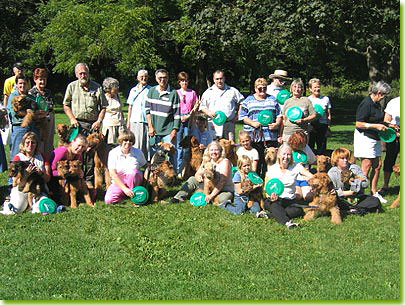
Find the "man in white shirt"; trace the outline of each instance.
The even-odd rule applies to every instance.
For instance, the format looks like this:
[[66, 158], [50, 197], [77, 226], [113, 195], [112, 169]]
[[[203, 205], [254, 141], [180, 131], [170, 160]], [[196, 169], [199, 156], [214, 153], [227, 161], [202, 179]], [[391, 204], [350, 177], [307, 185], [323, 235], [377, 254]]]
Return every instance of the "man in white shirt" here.
[[[283, 70], [275, 70], [274, 73], [269, 75], [269, 78], [273, 80], [272, 81], [271, 84], [267, 86], [267, 94], [273, 96], [277, 99], [278, 94], [281, 90], [285, 90], [286, 81], [291, 80], [293, 78], [289, 78], [288, 75], [287, 71]], [[281, 109], [282, 111], [282, 105], [280, 105]]]
[[237, 114], [240, 102], [244, 99], [243, 95], [235, 88], [227, 85], [225, 81], [224, 71], [218, 70], [213, 73], [213, 78], [214, 84], [204, 92], [202, 96], [200, 110], [205, 113], [208, 117], [213, 118], [216, 116], [215, 111], [223, 111], [227, 118], [227, 120], [224, 125], [220, 126], [215, 125], [212, 121], [209, 121], [208, 128], [214, 134], [213, 138], [218, 137], [230, 140], [234, 140], [235, 128], [235, 122], [238, 116]]

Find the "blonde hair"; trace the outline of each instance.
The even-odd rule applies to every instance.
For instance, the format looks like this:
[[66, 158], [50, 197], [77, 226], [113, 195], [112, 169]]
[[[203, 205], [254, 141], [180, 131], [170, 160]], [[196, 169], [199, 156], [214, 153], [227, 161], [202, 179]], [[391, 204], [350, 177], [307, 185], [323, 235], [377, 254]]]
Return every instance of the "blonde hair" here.
[[219, 148], [221, 155], [218, 161], [219, 162], [226, 158], [225, 153], [225, 151], [221, 145], [216, 141], [212, 141], [207, 147], [204, 152], [203, 159], [209, 161], [211, 161], [211, 156], [210, 158], [209, 152], [210, 148], [215, 145]]
[[301, 79], [302, 78], [297, 78], [299, 79], [294, 79], [291, 84], [290, 87], [290, 92], [292, 92], [293, 86], [297, 85], [301, 85], [299, 86], [304, 87], [304, 85]]
[[119, 135], [118, 140], [117, 140], [120, 145], [126, 140], [128, 140], [133, 144], [135, 144], [135, 137], [131, 130], [124, 130], [119, 133]]
[[241, 130], [238, 135], [239, 137], [239, 142], [241, 137], [243, 138], [247, 138], [248, 136], [251, 140], [250, 134], [247, 132], [243, 130]]
[[36, 146], [35, 148], [34, 155], [36, 155], [38, 150], [38, 139], [37, 135], [33, 132], [27, 132], [23, 137], [19, 145], [19, 149], [21, 153], [25, 154], [26, 152], [24, 145], [25, 147], [25, 141], [29, 139], [30, 140], [32, 140], [36, 142]]
[[247, 163], [251, 165], [252, 165], [252, 159], [251, 159], [247, 156], [246, 155], [242, 155], [242, 156], [238, 158], [237, 165], [238, 170], [241, 171], [242, 171], [242, 168], [243, 164]]
[[317, 78], [313, 78], [309, 81], [308, 85], [309, 83], [309, 88], [313, 88], [311, 87], [315, 84], [317, 84], [321, 85], [321, 83], [319, 79]]
[[354, 163], [355, 160], [353, 155], [351, 151], [345, 148], [338, 148], [332, 152], [331, 158], [331, 162], [332, 166], [336, 166], [339, 159], [341, 158], [345, 158], [347, 159], [349, 163]]
[[268, 83], [266, 79], [264, 78], [260, 78], [256, 79], [256, 80], [254, 84], [255, 87], [259, 86], [257, 85], [262, 85], [267, 86]]
[[[281, 154], [283, 151], [287, 149], [291, 151], [292, 154], [293, 150], [288, 144], [285, 143], [283, 144], [278, 148], [277, 155], [277, 163], [280, 164]], [[292, 156], [291, 158], [288, 165], [289, 166], [294, 163]]]

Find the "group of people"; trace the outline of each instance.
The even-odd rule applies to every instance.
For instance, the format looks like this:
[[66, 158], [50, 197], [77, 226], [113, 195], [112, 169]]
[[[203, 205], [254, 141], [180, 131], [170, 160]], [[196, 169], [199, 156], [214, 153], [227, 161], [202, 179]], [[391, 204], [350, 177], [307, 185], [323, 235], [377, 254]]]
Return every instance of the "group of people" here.
[[[176, 149], [176, 153], [170, 155], [170, 160], [179, 178], [190, 157], [190, 150], [182, 145], [182, 140], [188, 135], [194, 135], [205, 152], [205, 162], [210, 162], [220, 178], [212, 192], [204, 198], [208, 203], [218, 197], [219, 206], [237, 215], [249, 210], [259, 217], [274, 217], [278, 222], [293, 228], [292, 218], [302, 215], [303, 209], [294, 202], [311, 201], [312, 195], [307, 180], [313, 176], [308, 167], [316, 161], [314, 152], [323, 155], [326, 151], [327, 134], [331, 121], [331, 103], [328, 97], [320, 95], [321, 81], [315, 78], [309, 81], [310, 96], [304, 96], [304, 83], [299, 79], [292, 80], [285, 70], [277, 70], [268, 77], [273, 81], [269, 85], [265, 78], [258, 78], [254, 84], [254, 93], [245, 98], [237, 89], [226, 84], [224, 71], [218, 70], [213, 73], [213, 84], [199, 98], [195, 91], [189, 88], [189, 75], [185, 72], [178, 73], [178, 90], [169, 85], [169, 72], [159, 68], [155, 73], [156, 86], [148, 85], [149, 77], [147, 69], [137, 72], [137, 83], [130, 91], [127, 99], [128, 115], [125, 121], [119, 94], [119, 81], [110, 77], [106, 78], [101, 85], [90, 79], [89, 68], [85, 63], [78, 63], [75, 68], [76, 80], [67, 86], [62, 106], [71, 126], [79, 128], [79, 135], [67, 145], [54, 149], [53, 141], [55, 126], [54, 106], [51, 94], [46, 88], [48, 72], [45, 68], [35, 68], [33, 76], [35, 86], [30, 89], [30, 81], [24, 74], [22, 64], [18, 63], [13, 67], [15, 76], [6, 80], [4, 88], [4, 105], [8, 110], [11, 128], [10, 160], [28, 160], [32, 162], [31, 171], [36, 170], [43, 175], [49, 194], [53, 194], [58, 177], [57, 162], [63, 160], [81, 160], [83, 164], [83, 175], [89, 188], [93, 188], [94, 174], [94, 152], [89, 151], [86, 136], [95, 130], [101, 130], [109, 144], [117, 146], [109, 152], [108, 167], [112, 180], [111, 186], [106, 190], [105, 204], [115, 204], [127, 197], [134, 197], [133, 187], [142, 184], [143, 176], [142, 171], [157, 150], [160, 142], [171, 143]], [[389, 176], [399, 150], [399, 98], [391, 101], [387, 106], [385, 116], [379, 103], [390, 91], [389, 85], [383, 82], [372, 83], [368, 97], [360, 104], [356, 116], [356, 128], [354, 140], [354, 156], [361, 159], [361, 168], [354, 164], [353, 154], [345, 148], [339, 148], [332, 153], [332, 168], [329, 173], [339, 198], [354, 197], [360, 198], [355, 206], [351, 206], [343, 199], [340, 207], [349, 210], [381, 211], [382, 194], [376, 192], [381, 152], [377, 131], [392, 127], [397, 131], [397, 139], [394, 144], [387, 145], [387, 155], [384, 165], [385, 177], [383, 191], [388, 188]], [[251, 170], [267, 180], [277, 178], [284, 183], [284, 192], [279, 196], [272, 195], [262, 209], [257, 201], [251, 207], [247, 208], [247, 195], [241, 190], [241, 182]], [[33, 104], [39, 96], [47, 102], [46, 110], [35, 110], [34, 124], [21, 128], [21, 123], [27, 113], [14, 111], [13, 104], [16, 99], [29, 99]], [[232, 174], [232, 163], [224, 156], [224, 150], [217, 140], [224, 139], [235, 140], [235, 124], [238, 120], [243, 122], [243, 130], [239, 134], [238, 164], [236, 173]], [[201, 188], [204, 178], [204, 162], [195, 175], [189, 178], [170, 202], [177, 203], [186, 200], [196, 189]], [[337, 177], [344, 168], [350, 169], [360, 180], [352, 190], [344, 190]], [[278, 148], [276, 163], [269, 169], [264, 159], [265, 151], [268, 146]], [[295, 162], [292, 156], [294, 151], [304, 151], [308, 157], [308, 164]], [[279, 100], [279, 93], [286, 89], [286, 82], [291, 80], [290, 91], [291, 96], [284, 101]], [[269, 124], [260, 123], [259, 116], [263, 110], [270, 112], [273, 119]], [[214, 120], [218, 111], [222, 111], [226, 117], [225, 124], [217, 125]], [[287, 114], [292, 107], [300, 108], [301, 116], [294, 120]], [[368, 176], [371, 168], [371, 196], [364, 195], [364, 189], [368, 187]], [[315, 107], [322, 108], [321, 115], [315, 111]]]

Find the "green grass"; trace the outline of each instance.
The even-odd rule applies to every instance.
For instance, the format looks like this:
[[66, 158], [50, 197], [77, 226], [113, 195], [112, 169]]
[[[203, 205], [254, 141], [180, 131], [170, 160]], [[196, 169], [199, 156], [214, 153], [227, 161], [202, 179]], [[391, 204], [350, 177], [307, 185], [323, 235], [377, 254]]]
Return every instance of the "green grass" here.
[[[59, 214], [45, 216], [26, 213], [20, 215], [0, 217], [0, 250], [2, 254], [2, 271], [0, 275], [0, 299], [19, 300], [45, 299], [60, 300], [305, 300], [400, 300], [400, 209], [386, 209], [386, 213], [346, 217], [341, 225], [331, 225], [329, 217], [321, 217], [309, 223], [297, 220], [303, 225], [298, 229], [291, 231], [271, 220], [257, 219], [249, 215], [233, 216], [213, 206], [195, 208], [188, 204], [172, 205], [161, 203], [137, 208], [127, 204], [110, 207], [99, 201], [95, 209], [85, 206]], [[333, 135], [329, 141], [328, 148], [333, 149], [342, 146], [352, 149], [354, 107], [351, 103], [348, 110], [341, 100], [341, 104], [335, 106], [337, 123], [332, 127]], [[391, 192], [387, 199], [391, 202], [395, 199], [400, 183], [399, 178], [393, 176]], [[58, 109], [57, 122], [66, 122], [65, 116]], [[0, 175], [1, 185], [5, 185], [6, 175]], [[351, 111], [350, 117], [343, 113], [343, 109]]]

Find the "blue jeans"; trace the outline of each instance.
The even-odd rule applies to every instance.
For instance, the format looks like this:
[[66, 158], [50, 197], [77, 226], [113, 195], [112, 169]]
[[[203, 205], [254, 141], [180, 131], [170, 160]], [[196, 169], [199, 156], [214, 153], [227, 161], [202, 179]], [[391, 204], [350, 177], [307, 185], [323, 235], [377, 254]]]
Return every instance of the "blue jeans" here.
[[[149, 145], [150, 157], [152, 158], [158, 148], [158, 144], [161, 142], [166, 143], [170, 143], [174, 145], [176, 149], [176, 142], [174, 141], [175, 142], [170, 141], [170, 134], [165, 136], [154, 135], [156, 136], [150, 138], [150, 142], [154, 143]], [[177, 161], [176, 156], [177, 154], [175, 153], [174, 155], [170, 155], [169, 158], [169, 160], [173, 166], [174, 169], [177, 169]], [[151, 139], [154, 138], [154, 141]]]
[[180, 173], [183, 168], [184, 164], [183, 166], [186, 157], [189, 156], [190, 150], [189, 148], [183, 148], [180, 144], [180, 143], [189, 133], [188, 120], [187, 122], [181, 123], [180, 128], [177, 133], [176, 141], [177, 145], [177, 172]]
[[[226, 210], [233, 214], [238, 215], [239, 215], [246, 211], [248, 201], [249, 201], [247, 196], [243, 196], [235, 195], [233, 205], [229, 203], [222, 207]], [[255, 214], [261, 210], [260, 205], [258, 202], [254, 202], [252, 207], [250, 209], [250, 213], [254, 213]]]

